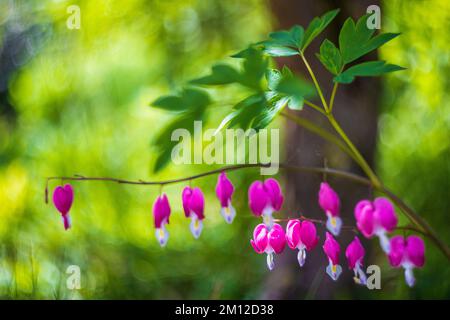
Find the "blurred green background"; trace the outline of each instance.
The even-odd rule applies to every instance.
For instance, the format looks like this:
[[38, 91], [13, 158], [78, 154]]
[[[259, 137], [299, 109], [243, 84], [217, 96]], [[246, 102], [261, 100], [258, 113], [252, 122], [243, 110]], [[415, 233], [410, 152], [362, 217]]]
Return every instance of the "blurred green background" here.
[[[169, 114], [147, 107], [150, 101], [179, 87], [188, 79], [205, 74], [213, 62], [224, 59], [250, 43], [265, 38], [275, 21], [265, 0], [112, 1], [0, 1], [0, 298], [66, 299], [121, 298], [239, 299], [260, 298], [267, 272], [264, 259], [253, 252], [249, 244], [255, 222], [248, 211], [246, 192], [250, 181], [258, 177], [257, 169], [228, 174], [238, 191], [233, 201], [238, 215], [233, 225], [227, 225], [219, 214], [219, 204], [212, 191], [217, 180], [214, 176], [192, 182], [206, 190], [206, 220], [201, 239], [193, 240], [181, 208], [181, 184], [164, 187], [172, 207], [169, 244], [162, 250], [155, 239], [150, 207], [160, 191], [158, 187], [139, 187], [97, 182], [74, 183], [75, 201], [71, 212], [73, 227], [69, 232], [64, 232], [59, 214], [52, 206], [44, 203], [45, 177], [56, 175], [108, 176], [152, 180], [170, 179], [205, 171], [207, 166], [170, 166], [159, 174], [152, 174], [151, 168], [156, 158], [151, 141], [170, 118]], [[449, 83], [450, 3], [444, 0], [424, 1], [384, 1], [382, 8], [382, 29], [402, 32], [402, 36], [381, 50], [380, 57], [408, 68], [383, 79], [383, 101], [377, 152], [377, 169], [385, 183], [422, 214], [449, 244], [450, 110]], [[380, 296], [367, 292], [363, 298], [450, 298], [450, 272], [448, 260], [428, 243], [426, 268], [416, 272], [418, 283], [414, 289], [407, 289], [401, 273], [396, 270]], [[66, 288], [66, 267], [77, 264], [82, 270], [81, 291], [71, 291]], [[75, 3], [81, 7], [81, 30], [70, 30], [66, 27], [67, 7]], [[212, 118], [213, 127], [229, 111], [219, 106]]]

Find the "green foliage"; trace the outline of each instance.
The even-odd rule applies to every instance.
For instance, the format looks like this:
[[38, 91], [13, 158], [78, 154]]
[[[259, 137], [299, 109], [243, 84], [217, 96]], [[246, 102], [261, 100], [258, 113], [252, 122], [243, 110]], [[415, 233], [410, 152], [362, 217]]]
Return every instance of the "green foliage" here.
[[376, 49], [399, 35], [398, 33], [390, 33], [380, 34], [372, 38], [375, 29], [369, 29], [367, 26], [367, 20], [370, 15], [365, 15], [358, 20], [356, 25], [352, 18], [348, 18], [341, 29], [339, 36], [339, 44], [341, 53], [344, 63], [349, 63], [370, 52]]
[[327, 27], [336, 16], [339, 13], [340, 9], [336, 9], [330, 11], [326, 13], [321, 17], [315, 17], [311, 22], [306, 30], [303, 42], [301, 47], [301, 51], [304, 51], [315, 38]]
[[332, 42], [327, 39], [325, 39], [320, 48], [320, 54], [316, 54], [316, 55], [324, 66], [333, 74], [336, 75], [340, 73], [343, 67], [343, 60], [341, 54], [339, 50]]
[[310, 23], [305, 31], [303, 27], [298, 25], [293, 26], [290, 30], [285, 30], [269, 33], [269, 40], [263, 41], [257, 44], [264, 46], [263, 47], [264, 52], [270, 56], [275, 57], [289, 56], [298, 55], [305, 50], [314, 39], [328, 26], [338, 13], [340, 9], [336, 9], [326, 13], [321, 17], [315, 17]]
[[191, 112], [194, 110], [204, 110], [210, 102], [209, 96], [205, 93], [197, 89], [190, 88], [186, 88], [178, 95], [169, 95], [160, 97], [151, 104], [154, 107], [162, 109], [169, 111], [180, 112], [189, 110]]
[[387, 73], [391, 72], [406, 69], [399, 66], [391, 64], [388, 64], [384, 61], [370, 61], [366, 62], [352, 66], [334, 78], [334, 82], [343, 83], [351, 83], [356, 76], [378, 76]]
[[162, 96], [152, 103], [152, 106], [163, 109], [180, 113], [178, 117], [162, 130], [156, 138], [153, 144], [155, 145], [158, 155], [153, 168], [153, 172], [157, 172], [164, 168], [168, 163], [171, 157], [171, 151], [178, 141], [171, 141], [170, 137], [172, 132], [177, 129], [186, 129], [192, 132], [194, 120], [195, 121], [204, 119], [206, 108], [211, 102], [208, 94], [201, 90], [190, 88], [184, 88], [180, 95], [174, 95]]
[[218, 64], [212, 67], [212, 70], [210, 75], [189, 81], [191, 84], [202, 85], [220, 85], [236, 83], [257, 91], [261, 90], [261, 81], [268, 65], [267, 59], [261, 54], [260, 50], [253, 47], [250, 47], [233, 56], [234, 58], [243, 58], [242, 67], [240, 71], [229, 65], [223, 64]]
[[370, 15], [364, 15], [355, 23], [351, 17], [347, 19], [341, 29], [339, 35], [339, 49], [329, 40], [325, 39], [320, 48], [320, 54], [316, 55], [325, 68], [333, 74], [335, 82], [346, 84], [351, 83], [355, 78], [355, 76], [378, 76], [388, 72], [403, 70], [404, 68], [381, 61], [375, 61], [359, 64], [351, 67], [344, 71], [345, 65], [352, 62], [361, 57], [378, 48], [399, 35], [398, 33], [385, 33], [373, 36], [375, 30], [367, 28], [367, 21]]
[[272, 80], [268, 83], [272, 82], [271, 86], [274, 87], [273, 94], [274, 96], [279, 97], [278, 101], [286, 102], [290, 109], [299, 110], [303, 109], [303, 102], [305, 98], [309, 98], [315, 96], [315, 90], [313, 86], [309, 83], [293, 76], [292, 72], [285, 66], [280, 73], [278, 70], [272, 70], [272, 73], [278, 74], [278, 77], [271, 76]]

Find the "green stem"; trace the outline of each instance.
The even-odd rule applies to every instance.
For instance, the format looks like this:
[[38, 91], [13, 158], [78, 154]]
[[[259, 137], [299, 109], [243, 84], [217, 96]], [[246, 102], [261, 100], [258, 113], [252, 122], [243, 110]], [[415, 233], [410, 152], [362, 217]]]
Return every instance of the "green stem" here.
[[312, 122], [304, 118], [297, 116], [291, 114], [284, 111], [280, 113], [281, 115], [296, 123], [298, 125], [303, 127], [309, 131], [316, 134], [326, 140], [334, 144], [351, 157], [357, 162], [358, 162], [352, 151], [348, 148], [346, 144], [333, 134], [326, 130], [318, 126]]
[[326, 112], [328, 112], [328, 107], [325, 99], [319, 84], [312, 70], [303, 53], [301, 52], [300, 51], [300, 55], [313, 81], [317, 91], [319, 95], [323, 105]]
[[[278, 167], [290, 171], [315, 173], [316, 174], [328, 174], [347, 179], [366, 186], [372, 186], [383, 193], [395, 203], [420, 229], [412, 227], [400, 227], [397, 229], [406, 229], [418, 232], [428, 236], [433, 243], [444, 253], [448, 260], [450, 260], [450, 250], [446, 243], [440, 239], [433, 229], [412, 209], [397, 196], [383, 186], [379, 187], [374, 186], [370, 180], [364, 177], [348, 172], [329, 168], [309, 167], [290, 165], [279, 162]], [[250, 164], [232, 165], [190, 176], [182, 178], [159, 181], [130, 180], [108, 177], [87, 177], [79, 175], [71, 176], [67, 176], [48, 177], [46, 181], [45, 192], [46, 197], [45, 202], [48, 203], [48, 187], [50, 180], [85, 181], [94, 181], [111, 182], [115, 183], [145, 186], [152, 185], [158, 185], [160, 186], [190, 181], [196, 179], [217, 174], [224, 171], [231, 171], [249, 168], [271, 167], [272, 163], [258, 164]]]
[[[327, 105], [317, 80], [309, 64], [303, 54], [304, 53], [300, 53], [302, 59], [312, 78], [323, 104], [326, 114], [325, 115], [335, 130], [345, 142], [351, 152], [349, 155], [356, 161], [366, 174], [370, 180], [370, 184], [376, 189], [382, 192], [394, 202], [399, 207], [409, 220], [421, 229], [423, 234], [427, 235], [446, 256], [450, 261], [450, 248], [438, 237], [436, 233], [426, 221], [403, 202], [403, 200], [384, 187], [382, 183], [358, 150], [333, 116], [332, 111], [338, 85], [337, 83], [334, 84], [329, 104]], [[419, 233], [421, 231], [417, 229]]]
[[335, 97], [337, 91], [338, 83], [336, 82], [333, 87], [331, 96], [329, 104], [329, 113], [332, 113]]
[[322, 108], [311, 102], [307, 100], [304, 100], [304, 104], [305, 104], [311, 107], [317, 111], [324, 115], [326, 115], [326, 113]]
[[335, 119], [332, 114], [328, 114], [327, 117], [330, 123], [336, 131], [341, 137], [345, 142], [352, 152], [357, 160], [357, 162], [369, 178], [373, 185], [377, 188], [381, 188], [382, 184], [381, 182], [359, 151], [349, 138]]

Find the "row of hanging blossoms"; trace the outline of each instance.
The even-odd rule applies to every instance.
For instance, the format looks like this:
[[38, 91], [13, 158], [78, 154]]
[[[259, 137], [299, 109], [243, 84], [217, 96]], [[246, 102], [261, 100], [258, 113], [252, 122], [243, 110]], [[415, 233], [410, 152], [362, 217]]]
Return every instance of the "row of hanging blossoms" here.
[[[288, 248], [299, 251], [297, 256], [300, 267], [304, 267], [307, 251], [313, 250], [319, 242], [315, 223], [324, 223], [327, 229], [322, 247], [328, 261], [326, 272], [335, 282], [343, 271], [340, 263], [341, 247], [335, 237], [339, 236], [344, 226], [340, 217], [340, 198], [327, 182], [322, 182], [318, 194], [318, 202], [326, 217], [326, 221], [309, 219], [302, 216], [297, 219], [289, 219], [284, 229], [272, 215], [282, 208], [284, 199], [281, 187], [276, 179], [270, 178], [263, 181], [254, 181], [250, 186], [248, 192], [248, 205], [254, 216], [262, 218], [262, 223], [255, 226], [250, 244], [258, 254], [267, 254], [267, 265], [270, 271], [275, 267], [274, 255], [283, 252], [287, 242]], [[423, 267], [425, 260], [425, 248], [423, 240], [414, 234], [406, 238], [398, 235], [389, 239], [388, 234], [396, 229], [398, 221], [393, 204], [388, 198], [378, 197], [374, 201], [362, 200], [357, 203], [354, 209], [357, 230], [366, 238], [378, 237], [382, 249], [387, 256], [392, 267], [404, 267], [406, 283], [411, 287], [415, 283], [413, 269]], [[196, 239], [200, 237], [203, 227], [205, 199], [201, 188], [186, 186], [181, 195], [184, 214], [190, 220], [190, 231]], [[161, 247], [166, 246], [169, 236], [167, 228], [171, 213], [171, 209], [167, 195], [162, 192], [153, 203], [153, 219], [156, 237]], [[221, 207], [220, 212], [226, 222], [232, 224], [237, 212], [231, 203], [235, 188], [224, 171], [219, 174], [215, 191]], [[365, 285], [367, 279], [363, 269], [363, 262], [365, 251], [358, 237], [356, 235], [353, 241], [348, 245], [345, 251], [349, 269], [354, 272], [355, 283]], [[66, 230], [71, 227], [70, 211], [74, 197], [72, 184], [56, 187], [53, 193], [53, 203], [62, 216], [63, 225]], [[79, 177], [65, 179], [78, 180], [104, 180], [101, 178], [89, 178]]]

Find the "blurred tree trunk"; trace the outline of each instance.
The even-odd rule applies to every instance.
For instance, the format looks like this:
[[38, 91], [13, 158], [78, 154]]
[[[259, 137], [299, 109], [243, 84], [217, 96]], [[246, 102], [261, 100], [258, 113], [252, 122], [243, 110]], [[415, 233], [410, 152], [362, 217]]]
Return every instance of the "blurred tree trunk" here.
[[[335, 297], [337, 292], [342, 296], [352, 296], [352, 291], [357, 290], [357, 285], [353, 283], [352, 277], [353, 273], [348, 270], [345, 254], [345, 249], [354, 236], [352, 232], [342, 232], [337, 239], [341, 246], [341, 264], [344, 272], [335, 284], [324, 271], [328, 262], [322, 250], [322, 245], [325, 238], [325, 228], [319, 225], [318, 230], [320, 238], [318, 246], [307, 257], [305, 265], [301, 270], [296, 259], [296, 252], [289, 250], [275, 259], [276, 267], [268, 276], [262, 298], [277, 299], [300, 299], [305, 298], [328, 299]], [[340, 13], [321, 36], [317, 38], [305, 53], [324, 91], [326, 99], [330, 97], [332, 86], [332, 77], [315, 56], [324, 38], [328, 38], [337, 45], [339, 30], [347, 17], [357, 18], [366, 13], [366, 8], [378, 1], [308, 0], [271, 0], [271, 7], [276, 21], [274, 29], [286, 29], [297, 23], [305, 27], [315, 16], [319, 16], [331, 9], [341, 8]], [[379, 100], [380, 84], [376, 78], [360, 78], [349, 85], [339, 85], [334, 108], [335, 116], [351, 139], [361, 151], [368, 163], [373, 165], [377, 127], [377, 108]], [[360, 174], [364, 174], [355, 163], [338, 149], [314, 135], [288, 121], [286, 140], [284, 144], [286, 148], [286, 163], [308, 166], [323, 166], [325, 158], [330, 167], [343, 169]], [[322, 177], [306, 174], [297, 174], [289, 173], [285, 178], [286, 201], [283, 212], [292, 216], [301, 213], [308, 217], [326, 219], [318, 204], [317, 195]], [[341, 214], [345, 225], [354, 225], [353, 210], [355, 203], [360, 199], [369, 195], [369, 190], [349, 181], [326, 176], [328, 181], [341, 197], [342, 207]], [[278, 60], [279, 65], [287, 64], [294, 72], [310, 80], [309, 74], [299, 59], [290, 57]], [[301, 114], [333, 132], [326, 119], [307, 107]], [[368, 242], [360, 238], [368, 251]], [[368, 60], [377, 59], [374, 54]], [[316, 103], [320, 106], [320, 99]], [[299, 111], [289, 111], [295, 113]]]

